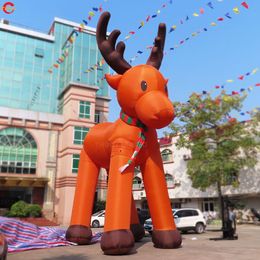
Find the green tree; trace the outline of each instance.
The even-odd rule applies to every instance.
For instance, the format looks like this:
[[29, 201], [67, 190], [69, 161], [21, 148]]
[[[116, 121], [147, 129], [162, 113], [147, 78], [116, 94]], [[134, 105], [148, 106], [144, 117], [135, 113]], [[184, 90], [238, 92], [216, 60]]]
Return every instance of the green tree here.
[[191, 158], [187, 163], [187, 173], [191, 180], [193, 187], [203, 190], [213, 185], [217, 188], [223, 227], [223, 205], [222, 186], [231, 185], [237, 188], [239, 184], [238, 173], [245, 167], [253, 167], [256, 163], [256, 154], [259, 147], [259, 136], [258, 125], [260, 117], [258, 112], [254, 114], [252, 120], [244, 122], [238, 122], [235, 118], [230, 116], [230, 113], [237, 111], [239, 112], [246, 97], [246, 94], [241, 95], [237, 94], [233, 95], [227, 95], [223, 90], [220, 95], [213, 97], [209, 94], [204, 95], [200, 95], [193, 93], [187, 103], [174, 102], [176, 117], [175, 121], [170, 126], [173, 135], [179, 135], [177, 142], [177, 148], [183, 147], [188, 148], [191, 152]]

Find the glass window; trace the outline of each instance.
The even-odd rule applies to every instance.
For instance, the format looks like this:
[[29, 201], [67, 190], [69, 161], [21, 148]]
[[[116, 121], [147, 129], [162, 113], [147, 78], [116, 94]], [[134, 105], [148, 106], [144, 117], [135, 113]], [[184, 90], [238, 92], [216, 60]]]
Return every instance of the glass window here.
[[211, 199], [209, 199], [205, 198], [202, 204], [203, 211], [214, 211], [214, 201]]
[[76, 144], [82, 145], [84, 141], [85, 137], [89, 130], [89, 128], [84, 127], [80, 127], [76, 126], [74, 128], [74, 138], [73, 143]]
[[35, 51], [35, 56], [39, 58], [43, 58], [44, 56], [44, 50], [41, 48], [36, 48]]
[[167, 187], [173, 187], [174, 185], [173, 180], [173, 176], [169, 174], [165, 174], [166, 184], [167, 182]]
[[179, 217], [188, 217], [193, 216], [192, 211], [190, 210], [180, 210], [182, 211], [178, 211], [175, 215], [177, 215]]
[[79, 117], [82, 118], [88, 118], [89, 120], [90, 116], [90, 102], [88, 101], [80, 101], [79, 113]]
[[0, 131], [0, 172], [5, 173], [28, 174], [36, 174], [37, 152], [37, 146], [35, 141], [31, 134], [23, 129], [19, 128], [7, 128]]
[[140, 189], [141, 187], [142, 180], [138, 177], [134, 177], [133, 180], [133, 189]]
[[168, 149], [166, 149], [162, 151], [161, 154], [163, 162], [168, 162], [173, 160], [172, 153], [172, 151]]
[[191, 210], [193, 216], [198, 216], [199, 215], [197, 211], [195, 210]]
[[100, 123], [101, 117], [101, 111], [96, 110], [95, 113], [95, 120], [94, 118], [95, 122], [96, 123]]
[[76, 173], [78, 172], [78, 168], [79, 164], [80, 154], [73, 154], [72, 161], [72, 173]]

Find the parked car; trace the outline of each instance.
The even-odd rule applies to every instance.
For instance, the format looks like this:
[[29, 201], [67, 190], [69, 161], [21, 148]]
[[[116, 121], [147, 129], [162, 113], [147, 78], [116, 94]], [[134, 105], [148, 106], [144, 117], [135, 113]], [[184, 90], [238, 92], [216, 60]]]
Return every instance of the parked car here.
[[97, 212], [92, 215], [91, 218], [91, 226], [95, 228], [102, 227], [104, 226], [105, 218], [105, 210], [104, 210]]
[[[189, 231], [190, 230], [194, 230], [196, 233], [200, 234], [204, 232], [206, 227], [206, 221], [202, 213], [199, 209], [189, 208], [182, 208], [180, 209], [173, 209], [172, 211], [176, 226], [180, 231], [185, 232]], [[153, 229], [152, 219], [150, 218], [145, 221], [144, 225], [144, 229], [150, 233], [152, 233]]]

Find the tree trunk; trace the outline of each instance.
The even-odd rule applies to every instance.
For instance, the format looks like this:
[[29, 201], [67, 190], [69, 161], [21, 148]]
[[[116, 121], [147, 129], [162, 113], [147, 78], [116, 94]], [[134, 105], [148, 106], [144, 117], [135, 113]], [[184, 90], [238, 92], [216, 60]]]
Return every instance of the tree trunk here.
[[221, 184], [219, 180], [217, 183], [218, 196], [219, 204], [219, 210], [222, 223], [222, 230], [224, 230], [224, 202], [221, 188]]

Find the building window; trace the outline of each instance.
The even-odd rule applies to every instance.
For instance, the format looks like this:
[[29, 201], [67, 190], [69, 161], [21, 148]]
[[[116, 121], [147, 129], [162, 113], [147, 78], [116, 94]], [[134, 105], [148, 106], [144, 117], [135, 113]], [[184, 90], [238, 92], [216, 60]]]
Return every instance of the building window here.
[[80, 154], [73, 154], [72, 161], [72, 173], [78, 173], [78, 169], [79, 165]]
[[86, 135], [89, 131], [89, 128], [76, 126], [74, 128], [74, 139], [73, 143], [76, 144], [82, 145], [84, 141]]
[[133, 189], [140, 189], [141, 187], [142, 180], [138, 177], [134, 177], [133, 180]]
[[89, 119], [90, 117], [90, 102], [86, 101], [80, 101], [79, 113], [79, 117], [81, 118], [85, 118]]
[[95, 122], [96, 123], [100, 123], [101, 117], [101, 111], [96, 110], [95, 113], [95, 120], [94, 118]]
[[45, 57], [44, 56], [44, 50], [40, 48], [36, 48], [35, 51], [35, 56], [41, 58]]
[[166, 172], [165, 177], [167, 185], [167, 187], [173, 187], [174, 186], [173, 177], [173, 176], [167, 173]]
[[0, 173], [27, 174], [36, 174], [37, 154], [37, 146], [35, 141], [31, 134], [23, 129], [19, 128], [7, 128], [0, 131]]
[[214, 201], [211, 199], [209, 199], [205, 198], [203, 202], [202, 209], [207, 212], [208, 211], [214, 211]]
[[172, 151], [168, 149], [166, 149], [162, 151], [161, 154], [163, 162], [172, 162], [173, 160]]

